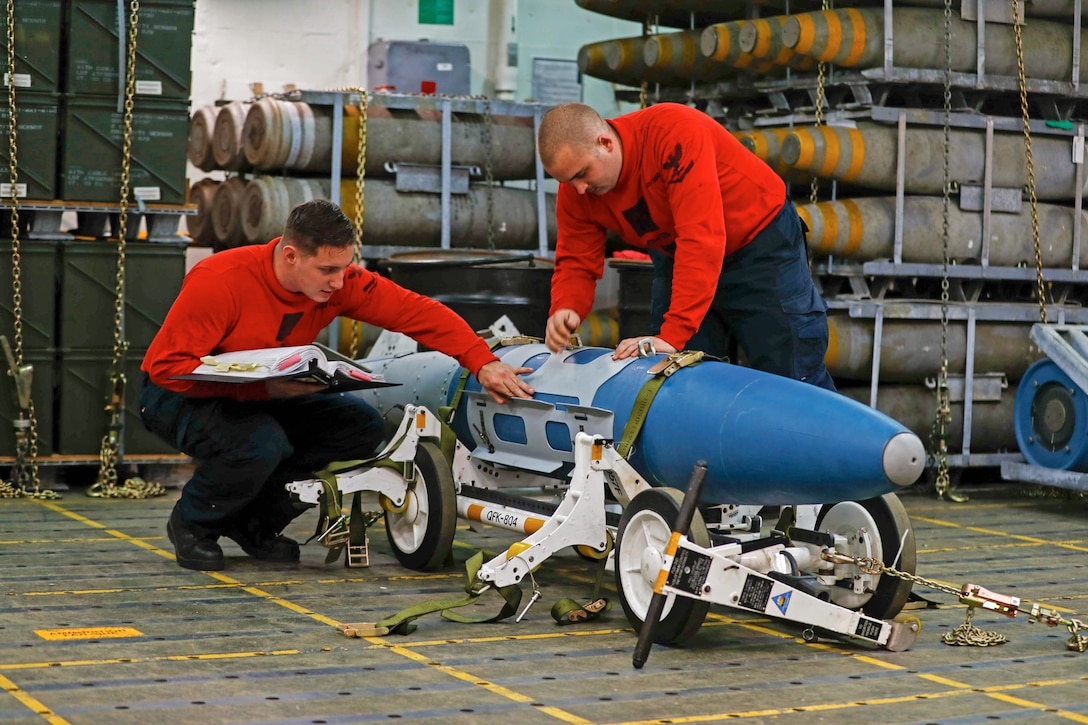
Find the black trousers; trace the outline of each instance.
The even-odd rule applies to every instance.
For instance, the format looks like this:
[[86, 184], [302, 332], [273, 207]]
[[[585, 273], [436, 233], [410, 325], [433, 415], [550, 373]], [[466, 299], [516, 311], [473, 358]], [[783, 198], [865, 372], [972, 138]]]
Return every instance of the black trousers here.
[[220, 532], [255, 520], [263, 532], [278, 533], [305, 509], [295, 508], [284, 484], [310, 476], [333, 461], [363, 459], [373, 454], [384, 438], [382, 418], [372, 406], [346, 393], [319, 393], [269, 401], [242, 402], [221, 398], [191, 398], [152, 384], [145, 376], [140, 399], [141, 418], [148, 429], [196, 461], [195, 472], [183, 489], [179, 504], [183, 520]]
[[[834, 384], [824, 362], [829, 336], [825, 304], [814, 284], [808, 266], [804, 227], [792, 202], [787, 200], [782, 210], [748, 245], [725, 258], [712, 304], [697, 332], [686, 345], [687, 349], [701, 350], [720, 357], [726, 356], [730, 339], [734, 335], [754, 368], [834, 390]], [[659, 332], [671, 298], [673, 259], [653, 251], [654, 274], [651, 299], [651, 334]]]

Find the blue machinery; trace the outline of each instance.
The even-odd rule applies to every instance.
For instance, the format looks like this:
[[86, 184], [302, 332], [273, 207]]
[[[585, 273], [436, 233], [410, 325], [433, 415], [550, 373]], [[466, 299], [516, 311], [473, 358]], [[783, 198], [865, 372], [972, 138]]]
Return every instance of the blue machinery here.
[[[795, 381], [717, 361], [700, 362], [682, 353], [613, 361], [607, 348], [580, 348], [552, 355], [541, 344], [508, 344], [495, 351], [506, 363], [535, 370], [525, 376], [537, 392], [533, 399], [496, 404], [446, 356], [428, 351], [364, 361], [398, 386], [359, 392], [397, 428], [381, 457], [388, 461], [337, 473], [338, 493], [377, 492], [385, 514], [388, 541], [400, 563], [420, 571], [441, 566], [451, 552], [457, 516], [520, 532], [526, 537], [481, 567], [477, 576], [485, 587], [518, 584], [553, 553], [571, 545], [588, 558], [613, 557], [619, 599], [630, 622], [639, 629], [655, 592], [668, 595], [654, 641], [669, 644], [695, 633], [713, 602], [804, 624], [807, 637], [822, 631], [856, 638], [893, 650], [907, 649], [914, 640], [918, 621], [894, 622], [910, 595], [911, 581], [865, 565], [872, 559], [912, 575], [917, 554], [910, 522], [894, 491], [917, 480], [926, 461], [922, 443], [912, 432], [880, 412], [842, 396]], [[679, 546], [668, 544], [682, 494], [696, 460], [707, 462], [700, 507]], [[302, 502], [320, 503], [327, 484], [315, 479], [288, 484]], [[435, 412], [452, 409], [456, 445], [442, 449], [443, 427]], [[700, 577], [668, 575], [676, 560], [700, 560]], [[782, 507], [783, 517], [769, 534], [760, 515], [766, 506]]]
[[1076, 325], [1034, 324], [1030, 333], [1031, 338], [1046, 356], [1033, 364], [1026, 372], [1019, 386], [1014, 408], [1015, 433], [1020, 449], [1028, 463], [1002, 462], [1002, 478], [1041, 484], [1079, 491], [1088, 492], [1088, 364], [1088, 326]]

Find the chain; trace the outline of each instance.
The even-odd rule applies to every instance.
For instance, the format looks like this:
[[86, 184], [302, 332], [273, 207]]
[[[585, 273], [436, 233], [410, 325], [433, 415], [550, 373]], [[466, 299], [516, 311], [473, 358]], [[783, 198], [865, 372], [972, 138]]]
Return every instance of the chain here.
[[115, 282], [114, 323], [114, 341], [110, 380], [111, 388], [106, 408], [109, 418], [106, 431], [101, 443], [98, 480], [86, 491], [89, 496], [108, 498], [145, 498], [164, 494], [166, 490], [157, 484], [145, 482], [138, 478], [130, 478], [118, 487], [117, 467], [123, 426], [124, 393], [126, 380], [124, 365], [128, 345], [124, 338], [125, 262], [130, 184], [135, 75], [136, 47], [138, 30], [139, 0], [131, 0], [128, 24], [125, 95], [122, 128], [122, 152], [120, 186], [120, 205], [117, 234], [118, 249]]
[[949, 217], [951, 188], [950, 149], [951, 103], [951, 0], [944, 0], [944, 36], [945, 68], [943, 94], [944, 112], [943, 135], [943, 165], [942, 232], [943, 252], [941, 286], [941, 324], [940, 365], [936, 387], [937, 407], [931, 434], [931, 444], [937, 464], [937, 470], [935, 487], [938, 498], [958, 502], [966, 501], [967, 497], [952, 490], [948, 467], [948, 444], [951, 421], [951, 404], [948, 383], [948, 360], [950, 229]]
[[[852, 557], [848, 555], [841, 555], [843, 560], [851, 560], [863, 573], [871, 575], [886, 575], [931, 588], [958, 598], [962, 596], [961, 590], [939, 582], [895, 569], [872, 557]], [[964, 623], [951, 632], [945, 634], [942, 640], [947, 644], [985, 646], [1004, 643], [1006, 640], [1005, 636], [994, 632], [984, 632], [970, 624], [975, 608], [968, 606]]]
[[984, 631], [975, 626], [971, 622], [975, 609], [974, 607], [968, 607], [964, 623], [942, 636], [942, 642], [949, 645], [960, 646], [975, 646], [982, 647], [999, 645], [1008, 642], [1005, 635], [991, 631]]
[[[977, 597], [979, 588], [967, 587], [960, 589], [888, 566], [875, 557], [863, 557], [835, 552], [825, 552], [823, 558], [834, 563], [851, 563], [857, 566], [862, 573], [870, 575], [885, 575], [919, 584], [958, 598], [963, 602], [965, 596]], [[1041, 621], [1049, 626], [1065, 625], [1071, 635], [1066, 648], [1082, 653], [1088, 650], [1088, 634], [1081, 635], [1081, 631], [1088, 632], [1088, 624], [1075, 618], [1063, 619], [1055, 610], [1045, 610], [1035, 603], [1026, 608], [1019, 602], [1015, 607], [1005, 606], [1000, 611], [1010, 616], [1022, 611], [1028, 614], [1029, 622]], [[972, 599], [968, 606], [964, 623], [942, 637], [942, 641], [951, 645], [990, 646], [1005, 643], [1005, 636], [995, 632], [986, 632], [974, 627], [971, 623], [977, 599]]]
[[[826, 91], [825, 86], [828, 63], [821, 61], [818, 65], [816, 95], [814, 114], [814, 124], [817, 129], [824, 124], [824, 114], [826, 102]], [[814, 174], [810, 183], [810, 202], [815, 205], [818, 201], [819, 177]], [[826, 14], [830, 8], [829, 0], [823, 0], [822, 9]]]
[[[857, 565], [863, 573], [871, 575], [886, 575], [931, 588], [958, 598], [961, 598], [961, 590], [939, 582], [895, 569], [872, 557], [856, 557], [844, 554], [837, 554], [835, 561], [849, 561]], [[942, 640], [947, 644], [985, 646], [1000, 644], [1006, 641], [1005, 636], [994, 632], [985, 632], [971, 625], [974, 607], [968, 606], [964, 623], [951, 632], [945, 634]]]
[[[15, 378], [23, 367], [23, 333], [21, 279], [21, 252], [19, 234], [18, 169], [15, 34], [15, 17], [14, 0], [6, 0], [6, 23], [8, 94], [9, 176], [11, 207], [12, 284], [14, 348], [14, 366], [10, 371], [13, 382], [19, 387]], [[60, 497], [55, 491], [40, 489], [37, 423], [33, 400], [27, 396], [25, 402], [21, 397], [15, 424], [15, 459], [10, 482], [0, 480], [0, 498], [13, 498], [23, 496], [42, 499]], [[27, 482], [32, 486], [32, 492], [26, 489]]]
[[[366, 90], [360, 87], [353, 87], [336, 90], [349, 91], [359, 95], [358, 107], [359, 117], [355, 195], [354, 229], [355, 235], [353, 260], [357, 265], [362, 263], [363, 230], [365, 217], [365, 164], [367, 148], [368, 118], [368, 99]], [[351, 326], [351, 337], [349, 345], [349, 357], [354, 358], [358, 355], [361, 344], [362, 323], [353, 319]]]
[[1040, 319], [1043, 324], [1048, 323], [1045, 296], [1045, 286], [1041, 254], [1040, 235], [1034, 166], [1029, 116], [1022, 30], [1019, 20], [1019, 0], [1012, 0], [1012, 8], [1022, 119], [1025, 142], [1025, 151], [1031, 219], [1036, 269], [1036, 291], [1039, 305]]

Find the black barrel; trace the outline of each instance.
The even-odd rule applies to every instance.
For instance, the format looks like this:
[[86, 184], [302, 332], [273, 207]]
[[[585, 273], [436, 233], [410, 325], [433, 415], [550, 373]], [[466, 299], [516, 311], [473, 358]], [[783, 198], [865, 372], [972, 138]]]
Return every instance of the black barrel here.
[[442, 302], [463, 317], [474, 330], [485, 330], [503, 315], [508, 316], [521, 334], [543, 338], [549, 309], [553, 261], [528, 253], [512, 254], [450, 250], [437, 250], [396, 254], [380, 262], [393, 281], [404, 287]]
[[650, 310], [653, 274], [653, 264], [648, 261], [610, 259], [607, 264], [619, 273], [618, 322], [620, 340], [644, 336], [650, 333]]

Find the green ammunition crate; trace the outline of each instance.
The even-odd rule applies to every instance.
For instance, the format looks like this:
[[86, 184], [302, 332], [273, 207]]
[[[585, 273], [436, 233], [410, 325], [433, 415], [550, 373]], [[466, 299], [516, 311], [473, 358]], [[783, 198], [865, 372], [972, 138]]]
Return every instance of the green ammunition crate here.
[[[35, 92], [56, 92], [60, 90], [61, 69], [59, 49], [61, 45], [62, 25], [64, 15], [62, 0], [14, 0], [15, 23], [14, 34], [16, 53], [15, 88]], [[0, 46], [6, 59], [7, 45], [7, 33], [0, 33]], [[3, 73], [8, 73], [6, 64]]]
[[[110, 241], [64, 241], [62, 245], [60, 270], [58, 348], [100, 351], [113, 349], [116, 285], [117, 243]], [[179, 292], [185, 272], [185, 243], [128, 242], [125, 255], [125, 335], [131, 349], [144, 349], [149, 346]]]
[[[57, 177], [58, 119], [59, 96], [19, 93], [17, 97], [17, 144], [19, 199], [52, 201], [55, 197]], [[0, 196], [8, 198], [10, 193], [9, 113], [7, 104], [0, 105]]]
[[[195, 11], [193, 0], [146, 0], [140, 3], [137, 24], [135, 90], [137, 96], [151, 96], [163, 98], [189, 99], [191, 86], [191, 53]], [[118, 3], [114, 0], [71, 0], [68, 15], [67, 65], [65, 74], [66, 92], [117, 97], [122, 90], [119, 83]], [[127, 46], [129, 23], [129, 2], [124, 2], [124, 33]]]
[[[57, 424], [56, 451], [68, 455], [98, 454], [109, 420], [105, 407], [111, 390], [112, 351], [77, 351], [61, 350], [59, 355], [56, 398]], [[166, 454], [178, 452], [145, 428], [139, 416], [139, 398], [143, 377], [140, 367], [145, 351], [130, 349], [126, 357], [122, 446], [124, 455]]]
[[[55, 373], [56, 367], [55, 350], [35, 350], [24, 353], [23, 363], [33, 366], [31, 390], [32, 400], [35, 410], [36, 427], [38, 443], [37, 456], [51, 455], [54, 451], [55, 391]], [[15, 456], [15, 441], [13, 423], [17, 415], [17, 409], [14, 385], [10, 377], [5, 374], [2, 379], [3, 392], [0, 396], [0, 456]]]
[[[23, 350], [40, 350], [56, 347], [56, 273], [57, 241], [20, 240], [20, 280], [22, 315]], [[0, 328], [0, 333], [8, 337], [9, 342], [14, 346], [13, 282], [12, 245], [10, 240], [0, 240]]]
[[[116, 111], [116, 101], [109, 99], [66, 96], [64, 100], [59, 198], [66, 201], [94, 201], [115, 203], [119, 202], [123, 138], [123, 114]], [[130, 169], [131, 199], [138, 198], [150, 203], [185, 204], [187, 191], [186, 170], [189, 120], [188, 101], [149, 100], [139, 97], [134, 103], [132, 155]]]

